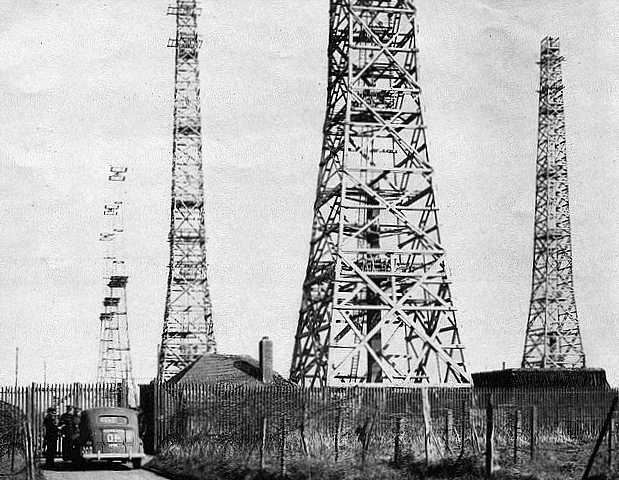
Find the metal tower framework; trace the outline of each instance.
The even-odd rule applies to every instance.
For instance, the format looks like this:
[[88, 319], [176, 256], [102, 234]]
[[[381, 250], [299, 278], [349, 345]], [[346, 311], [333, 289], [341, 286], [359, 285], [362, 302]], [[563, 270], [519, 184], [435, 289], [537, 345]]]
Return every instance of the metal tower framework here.
[[573, 286], [571, 237], [563, 91], [561, 63], [564, 59], [560, 55], [558, 38], [545, 37], [541, 43], [539, 103], [539, 117], [534, 235], [534, 258], [532, 276], [532, 290], [522, 366], [536, 368], [581, 368], [586, 367], [579, 326]]
[[329, 76], [323, 150], [319, 170], [312, 236], [290, 377], [300, 385], [318, 386], [358, 383], [390, 385], [430, 384], [466, 384], [470, 382], [465, 363], [444, 263], [445, 252], [441, 243], [432, 181], [433, 169], [429, 163], [418, 80], [415, 16], [417, 11], [410, 0], [330, 0]]
[[110, 198], [104, 209], [105, 230], [100, 236], [100, 240], [105, 242], [105, 291], [103, 303], [104, 309], [100, 316], [101, 327], [100, 338], [99, 361], [97, 377], [97, 383], [127, 384], [130, 388], [134, 386], [131, 361], [127, 311], [127, 296], [126, 289], [128, 278], [125, 267], [123, 242], [124, 228], [124, 207], [125, 185], [127, 168], [111, 166], [108, 177], [108, 190]]
[[176, 37], [167, 44], [176, 50], [175, 72], [174, 127], [170, 240], [170, 261], [164, 323], [159, 362], [159, 378], [166, 381], [206, 353], [215, 351], [211, 304], [207, 279], [207, 266], [205, 252], [204, 199], [201, 126], [200, 89], [198, 53], [201, 42], [197, 32], [197, 17], [201, 11], [194, 0], [178, 0], [176, 5], [168, 8], [168, 14], [176, 16]]

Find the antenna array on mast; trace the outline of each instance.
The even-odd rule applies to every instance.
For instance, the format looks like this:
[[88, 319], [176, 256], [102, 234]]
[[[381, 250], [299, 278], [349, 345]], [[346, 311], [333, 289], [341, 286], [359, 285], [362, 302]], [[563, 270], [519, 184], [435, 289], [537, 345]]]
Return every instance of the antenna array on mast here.
[[126, 288], [128, 280], [124, 258], [124, 203], [127, 168], [123, 167], [111, 166], [108, 173], [108, 199], [104, 207], [103, 214], [105, 227], [99, 238], [105, 245], [104, 263], [105, 261], [103, 311], [100, 316], [101, 327], [98, 371], [97, 376], [97, 383], [126, 384], [130, 387], [134, 387], [130, 350], [127, 309], [127, 295]]

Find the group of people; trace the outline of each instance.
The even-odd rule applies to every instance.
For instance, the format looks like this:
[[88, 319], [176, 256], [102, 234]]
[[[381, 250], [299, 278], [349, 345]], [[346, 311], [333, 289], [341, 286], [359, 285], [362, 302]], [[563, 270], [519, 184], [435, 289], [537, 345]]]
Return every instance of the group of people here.
[[52, 406], [47, 409], [47, 413], [44, 419], [44, 425], [45, 431], [44, 444], [46, 463], [49, 466], [53, 465], [57, 450], [58, 439], [61, 438], [61, 447], [63, 460], [70, 460], [73, 456], [73, 452], [79, 436], [79, 428], [81, 412], [80, 408], [68, 405], [65, 412], [58, 418], [56, 407]]

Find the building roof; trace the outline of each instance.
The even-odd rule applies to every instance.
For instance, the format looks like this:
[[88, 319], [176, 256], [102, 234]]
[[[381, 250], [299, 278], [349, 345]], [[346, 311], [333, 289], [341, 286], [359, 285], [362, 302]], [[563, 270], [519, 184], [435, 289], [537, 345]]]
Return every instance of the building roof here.
[[[187, 367], [169, 380], [170, 383], [216, 383], [262, 385], [260, 366], [258, 361], [250, 356], [232, 355], [226, 355], [207, 353], [193, 364]], [[273, 385], [294, 385], [276, 372], [273, 372]]]
[[581, 368], [577, 369], [523, 368], [472, 373], [474, 386], [484, 388], [519, 388], [523, 387], [530, 388], [592, 388], [609, 389], [604, 369]]

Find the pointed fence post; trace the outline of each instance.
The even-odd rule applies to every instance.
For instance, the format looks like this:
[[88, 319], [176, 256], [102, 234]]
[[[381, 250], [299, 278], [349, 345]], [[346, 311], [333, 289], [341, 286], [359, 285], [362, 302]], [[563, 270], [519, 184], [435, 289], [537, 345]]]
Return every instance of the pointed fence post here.
[[34, 480], [35, 476], [36, 469], [35, 462], [35, 455], [34, 444], [33, 440], [32, 427], [31, 423], [27, 422], [25, 424], [26, 431], [27, 451], [27, 459], [28, 463], [27, 472], [27, 476], [28, 480]]
[[537, 415], [537, 409], [535, 405], [532, 405], [530, 411], [531, 409], [530, 432], [530, 457], [533, 458], [535, 454], [536, 433]]
[[265, 469], [265, 449], [267, 429], [267, 419], [265, 415], [262, 420], [261, 440], [260, 447], [260, 469], [263, 470]]
[[285, 418], [286, 417], [282, 416], [281, 425], [281, 443], [280, 448], [281, 446], [280, 453], [280, 473], [282, 478], [284, 478], [286, 474], [286, 463], [285, 459], [286, 439], [286, 425]]
[[11, 473], [14, 473], [15, 467], [15, 444], [17, 440], [17, 424], [13, 424], [12, 426], [11, 443]]
[[341, 424], [341, 411], [339, 405], [337, 409], [336, 420], [336, 426], [334, 438], [334, 445], [335, 463], [337, 463], [339, 459], [339, 440]]
[[451, 453], [451, 436], [453, 429], [453, 411], [447, 408], [445, 416], [445, 453]]
[[22, 435], [22, 444], [24, 448], [24, 454], [25, 468], [26, 478], [29, 479], [31, 478], [30, 467], [30, 447], [28, 431], [28, 421], [22, 421], [22, 427], [21, 425]]
[[36, 436], [38, 418], [37, 417], [35, 405], [35, 398], [36, 384], [32, 383], [30, 387], [28, 387], [27, 402], [28, 406], [27, 411], [27, 420], [29, 423], [29, 431], [31, 444], [32, 448], [33, 460], [37, 453], [37, 440], [36, 442], [37, 434]]
[[485, 469], [486, 477], [490, 478], [492, 476], [493, 464], [493, 453], [494, 419], [492, 402], [492, 398], [491, 394], [487, 394], [486, 417], [486, 442], [485, 465]]
[[421, 390], [422, 402], [423, 417], [424, 423], [424, 435], [425, 457], [425, 464], [426, 468], [429, 466], [433, 459], [432, 456], [430, 440], [431, 440], [432, 429], [431, 420], [431, 407], [428, 395], [428, 390], [424, 386]]
[[159, 452], [160, 446], [159, 438], [160, 432], [159, 420], [160, 410], [160, 387], [158, 379], [152, 382], [153, 388], [153, 400], [152, 404], [153, 412], [153, 419], [152, 423], [153, 435], [153, 445], [154, 453]]
[[518, 441], [519, 419], [519, 412], [517, 406], [516, 407], [514, 411], [514, 429], [513, 433], [514, 439], [513, 458], [515, 464], [516, 463], [518, 458]]
[[395, 431], [394, 452], [394, 462], [395, 466], [399, 466], [401, 459], [401, 440], [402, 422], [402, 418], [398, 416], [396, 419]]
[[603, 441], [605, 434], [609, 431], [615, 409], [616, 409], [619, 398], [619, 396], [615, 396], [612, 401], [611, 406], [601, 431], [595, 444], [594, 449], [590, 457], [584, 473], [582, 479], [585, 480], [589, 479], [589, 474], [599, 449]]
[[613, 470], [613, 437], [615, 428], [615, 423], [614, 418], [611, 417], [609, 426], [608, 435], [608, 466], [609, 472], [612, 476]]
[[461, 451], [460, 456], [462, 457], [464, 455], [465, 449], [466, 423], [467, 413], [467, 405], [466, 401], [462, 401], [461, 432]]
[[129, 385], [126, 379], [122, 379], [120, 386], [120, 406], [123, 408], [128, 408], [128, 400], [129, 394], [128, 389], [129, 391]]
[[301, 447], [303, 452], [305, 456], [309, 456], [309, 452], [305, 436], [306, 409], [305, 397], [302, 405], [302, 416], [300, 428], [300, 435]]

